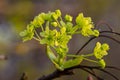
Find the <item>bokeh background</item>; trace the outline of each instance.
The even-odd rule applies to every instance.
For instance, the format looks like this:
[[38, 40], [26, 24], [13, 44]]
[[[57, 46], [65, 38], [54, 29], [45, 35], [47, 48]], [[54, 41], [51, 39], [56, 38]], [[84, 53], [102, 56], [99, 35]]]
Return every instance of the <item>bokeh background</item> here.
[[[19, 35], [19, 32], [25, 29], [27, 24], [37, 15], [42, 12], [55, 11], [53, 10], [60, 9], [62, 12], [64, 16], [66, 13], [71, 15], [75, 17], [78, 13], [83, 12], [85, 16], [90, 16], [92, 19], [95, 25], [101, 21], [105, 22], [111, 26], [115, 32], [119, 32], [120, 34], [120, 0], [0, 0], [0, 57], [3, 58], [4, 56], [8, 56], [6, 60], [0, 60], [0, 80], [19, 80], [23, 72], [25, 72], [28, 76], [29, 80], [37, 80], [40, 76], [49, 74], [50, 73], [55, 70], [54, 66], [53, 65], [49, 60], [46, 55], [45, 46], [43, 45], [39, 45], [39, 43], [33, 40], [23, 43]], [[117, 66], [115, 67], [120, 67], [120, 44], [117, 43], [109, 39], [105, 38], [98, 38], [100, 39], [96, 39], [89, 43], [87, 47], [80, 53], [91, 53], [95, 44], [95, 42], [99, 41], [103, 43], [104, 42], [108, 43], [110, 46], [109, 54], [105, 59], [108, 65]], [[71, 40], [69, 45], [70, 49], [70, 53], [74, 53], [89, 39], [78, 35], [74, 36], [74, 40]], [[88, 73], [85, 72], [81, 70], [75, 70], [75, 75], [71, 76], [64, 76], [60, 78], [54, 79], [57, 80], [86, 80]], [[98, 74], [106, 80], [112, 80], [114, 79], [110, 77], [105, 74], [102, 73], [97, 71]], [[101, 25], [98, 30], [110, 30], [105, 26], [107, 25]], [[120, 72], [114, 70], [110, 70], [116, 75], [120, 78]], [[106, 34], [119, 40], [120, 40], [120, 37], [112, 34]], [[89, 63], [85, 62], [84, 65], [92, 65]]]

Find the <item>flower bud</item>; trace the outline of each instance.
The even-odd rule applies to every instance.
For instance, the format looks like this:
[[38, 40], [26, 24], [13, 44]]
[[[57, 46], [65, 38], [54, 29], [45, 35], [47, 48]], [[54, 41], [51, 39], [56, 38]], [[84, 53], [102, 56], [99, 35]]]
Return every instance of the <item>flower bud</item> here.
[[54, 27], [57, 27], [58, 26], [57, 22], [53, 22], [50, 24]]
[[73, 17], [69, 15], [66, 15], [65, 18], [65, 20], [71, 22]]

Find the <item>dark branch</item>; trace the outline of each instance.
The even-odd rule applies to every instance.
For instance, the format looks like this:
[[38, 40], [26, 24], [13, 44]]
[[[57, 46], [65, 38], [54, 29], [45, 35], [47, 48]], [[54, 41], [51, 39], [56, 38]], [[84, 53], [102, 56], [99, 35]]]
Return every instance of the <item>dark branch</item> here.
[[106, 66], [106, 68], [114, 69], [120, 71], [120, 68], [119, 68], [112, 66]]
[[73, 75], [73, 72], [69, 70], [65, 69], [67, 70], [61, 71], [57, 70], [53, 72], [53, 73], [46, 76], [44, 76], [38, 79], [39, 80], [52, 80], [56, 78], [60, 77], [64, 75]]
[[99, 70], [104, 72], [105, 73], [106, 73], [114, 78], [114, 79], [119, 80], [115, 75], [103, 69], [99, 69]]
[[[84, 67], [92, 70], [95, 69], [103, 72], [113, 77], [114, 79], [119, 80], [115, 75], [111, 73], [104, 69], [99, 68], [101, 67], [95, 67], [91, 66], [87, 67], [89, 66], [84, 66]], [[118, 70], [120, 71], [120, 69], [116, 67], [110, 66], [106, 66], [106, 69], [109, 68], [113, 69]]]
[[100, 37], [103, 37], [108, 38], [118, 43], [119, 45], [120, 43], [120, 41], [116, 40], [116, 39], [106, 35], [100, 35]]
[[[90, 70], [94, 69], [107, 73], [105, 74], [111, 75], [114, 79], [119, 80], [118, 78], [111, 73], [103, 69], [100, 68], [102, 67], [96, 66], [87, 66], [83, 65], [79, 65], [77, 66], [73, 66], [75, 67], [68, 68], [63, 71], [61, 71], [57, 70], [50, 74], [46, 76], [44, 76], [38, 79], [39, 80], [52, 80], [56, 78], [58, 78], [62, 76], [69, 75], [73, 75], [73, 70], [76, 69], [80, 69], [85, 71], [89, 73], [99, 80], [105, 80], [95, 74], [94, 72], [88, 70]], [[106, 66], [106, 68], [111, 68], [118, 69], [118, 68], [111, 66]]]
[[87, 69], [83, 68], [80, 68], [83, 70], [89, 73], [95, 77], [99, 80], [103, 80], [105, 79], [101, 78], [92, 72]]
[[101, 26], [102, 25], [106, 25], [106, 27], [108, 27], [111, 32], [113, 31], [112, 27], [110, 26], [112, 25], [110, 25], [104, 21], [99, 21], [101, 22], [97, 23], [98, 24], [94, 27], [96, 28]]
[[80, 52], [81, 52], [84, 47], [94, 39], [97, 37], [93, 37], [91, 38], [79, 49], [76, 53], [77, 56]]
[[[109, 36], [105, 35], [99, 35], [99, 37], [92, 37], [79, 49], [76, 53], [77, 56], [83, 49], [83, 48], [87, 46], [88, 44], [89, 43], [93, 40], [100, 37], [105, 37], [111, 39], [116, 42], [120, 44], [120, 41], [113, 38]], [[120, 36], [120, 33], [108, 31], [101, 31], [100, 34], [105, 33], [110, 33], [115, 34]]]
[[120, 33], [109, 31], [102, 31], [99, 33], [110, 33], [115, 34], [120, 36]]

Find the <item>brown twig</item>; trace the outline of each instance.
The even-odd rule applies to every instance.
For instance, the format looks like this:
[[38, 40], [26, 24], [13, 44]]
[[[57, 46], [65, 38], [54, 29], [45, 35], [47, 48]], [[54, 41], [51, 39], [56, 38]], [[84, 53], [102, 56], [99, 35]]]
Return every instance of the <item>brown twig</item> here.
[[[69, 75], [73, 75], [73, 70], [76, 69], [80, 69], [85, 71], [89, 73], [95, 77], [99, 80], [104, 80], [104, 79], [94, 74], [94, 73], [88, 70], [94, 69], [104, 72], [111, 76], [116, 80], [119, 80], [116, 76], [109, 72], [103, 69], [100, 68], [102, 67], [96, 66], [88, 66], [82, 65], [78, 65], [70, 68], [68, 68], [63, 71], [61, 71], [57, 70], [50, 74], [46, 76], [44, 76], [38, 79], [39, 80], [52, 80], [56, 78], [58, 78], [62, 76]], [[118, 69], [116, 67], [110, 66], [106, 66], [106, 68], [113, 68]]]

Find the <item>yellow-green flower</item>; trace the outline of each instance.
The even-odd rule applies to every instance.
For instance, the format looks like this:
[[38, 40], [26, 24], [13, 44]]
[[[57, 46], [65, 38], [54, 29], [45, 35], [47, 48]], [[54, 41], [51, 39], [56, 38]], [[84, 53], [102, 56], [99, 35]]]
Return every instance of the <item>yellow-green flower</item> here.
[[32, 39], [34, 35], [34, 26], [30, 25], [28, 25], [26, 30], [25, 30], [20, 33], [21, 34], [19, 35], [23, 37], [23, 41], [27, 41]]
[[83, 36], [91, 36], [89, 35], [99, 36], [99, 31], [97, 30], [93, 30], [94, 26], [92, 21], [90, 17], [84, 17], [83, 13], [80, 13], [76, 18], [76, 23], [80, 29], [82, 31], [80, 31]]
[[101, 45], [101, 44], [102, 43], [98, 42], [97, 41], [96, 46], [94, 49], [94, 55], [97, 59], [101, 59], [109, 53], [107, 52], [109, 49], [109, 45], [105, 43]]
[[106, 65], [105, 61], [102, 59], [101, 58], [98, 62], [100, 66], [104, 69]]
[[69, 22], [71, 22], [73, 18], [73, 17], [69, 15], [65, 15], [65, 20]]

